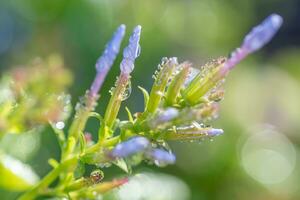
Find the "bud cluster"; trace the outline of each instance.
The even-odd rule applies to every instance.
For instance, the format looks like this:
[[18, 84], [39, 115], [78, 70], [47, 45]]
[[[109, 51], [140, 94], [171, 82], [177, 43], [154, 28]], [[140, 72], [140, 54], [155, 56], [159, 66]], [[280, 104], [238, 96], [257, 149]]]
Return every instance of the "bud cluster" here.
[[[115, 86], [111, 91], [111, 96], [103, 117], [99, 113], [93, 112], [99, 97], [98, 93], [106, 76], [118, 54], [125, 31], [125, 25], [121, 25], [116, 31], [111, 40], [106, 46], [103, 54], [96, 63], [96, 76], [90, 88], [84, 97], [77, 105], [76, 112], [67, 134], [64, 133], [62, 123], [57, 124], [56, 130], [62, 153], [60, 162], [53, 159], [48, 162], [53, 166], [53, 170], [36, 185], [20, 197], [20, 200], [36, 199], [40, 195], [54, 196], [53, 193], [58, 192], [61, 196], [73, 199], [96, 199], [105, 192], [126, 183], [129, 179], [123, 178], [106, 182], [101, 182], [105, 174], [100, 170], [94, 171], [87, 177], [84, 173], [86, 167], [91, 165], [95, 168], [103, 168], [113, 164], [128, 172], [131, 167], [145, 160], [158, 166], [164, 166], [175, 163], [176, 159], [167, 144], [169, 140], [191, 141], [208, 139], [223, 134], [223, 129], [213, 128], [210, 124], [218, 115], [219, 102], [224, 98], [224, 91], [223, 87], [225, 78], [233, 67], [249, 54], [257, 50], [270, 41], [282, 24], [282, 19], [279, 15], [273, 14], [252, 30], [245, 38], [240, 48], [236, 49], [228, 58], [221, 57], [208, 63], [200, 68], [193, 68], [192, 64], [188, 62], [180, 63], [176, 57], [163, 58], [153, 76], [154, 80], [150, 93], [143, 88], [139, 87], [144, 97], [144, 108], [142, 112], [132, 114], [127, 107], [128, 120], [118, 120], [118, 115], [122, 102], [128, 98], [131, 90], [131, 74], [135, 66], [135, 61], [140, 53], [140, 46], [141, 26], [136, 26], [131, 34], [128, 45], [123, 52], [123, 58], [120, 64], [120, 74], [117, 79]], [[39, 81], [38, 76], [34, 76], [32, 87], [23, 77], [23, 73], [17, 73], [14, 86], [14, 92], [9, 95], [14, 97], [16, 101], [20, 101], [19, 106], [24, 102], [24, 94], [28, 95], [27, 91], [44, 92], [45, 88], [38, 88], [44, 84]], [[60, 91], [67, 83], [65, 77], [66, 71], [43, 73], [47, 75], [42, 80], [55, 79], [55, 83], [48, 91]], [[95, 117], [99, 122], [98, 139], [94, 142], [89, 134], [84, 134], [87, 121], [91, 117]], [[0, 104], [0, 135], [9, 123], [7, 116], [3, 114], [13, 106]], [[27, 117], [28, 113], [18, 109], [12, 111], [10, 119], [14, 119], [14, 124], [19, 124], [19, 119], [13, 117], [19, 115], [31, 123], [39, 119]], [[45, 111], [43, 106], [38, 109], [27, 102], [24, 108], [33, 110], [34, 117], [39, 116], [36, 112]], [[49, 101], [49, 96], [41, 95], [45, 104]], [[51, 116], [47, 118], [51, 121], [58, 118]], [[21, 119], [20, 124], [25, 124]], [[51, 111], [57, 109], [51, 107]]]

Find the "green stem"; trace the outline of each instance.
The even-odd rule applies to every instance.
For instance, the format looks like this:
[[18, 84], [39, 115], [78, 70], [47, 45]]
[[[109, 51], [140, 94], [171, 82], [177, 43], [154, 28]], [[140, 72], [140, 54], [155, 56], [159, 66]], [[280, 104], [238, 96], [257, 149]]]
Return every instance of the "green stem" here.
[[83, 132], [86, 124], [91, 112], [93, 111], [97, 101], [98, 97], [92, 95], [88, 92], [85, 97], [85, 104], [87, 105], [80, 105], [81, 107], [77, 110], [73, 121], [70, 127], [70, 129], [68, 133], [68, 138], [74, 137], [73, 138], [75, 142], [75, 145], [72, 144], [72, 140], [67, 139], [67, 144], [63, 150], [62, 153], [62, 160], [64, 160], [73, 152], [79, 137], [80, 133]]
[[73, 157], [59, 164], [59, 166], [55, 168], [46, 175], [38, 184], [18, 198], [18, 200], [32, 200], [34, 199], [42, 193], [43, 193], [43, 191], [47, 189], [50, 184], [59, 176], [62, 171], [70, 171], [74, 170], [69, 168], [74, 167], [76, 167], [76, 164], [78, 159], [77, 157]]
[[151, 90], [151, 91], [145, 114], [145, 115], [149, 114], [153, 114], [159, 106], [162, 99], [165, 93], [165, 90], [169, 81], [172, 77], [172, 75], [177, 64], [173, 61], [172, 60], [168, 60], [161, 66], [162, 68], [157, 77], [155, 81]]
[[182, 70], [177, 74], [170, 84], [170, 85], [167, 90], [166, 95], [165, 102], [165, 106], [171, 106], [177, 103], [177, 97], [178, 97], [186, 79], [190, 71], [190, 64], [189, 64], [185, 62], [185, 63], [182, 64], [183, 66]]
[[97, 151], [102, 147], [109, 147], [117, 144], [120, 140], [120, 135], [113, 137], [109, 139], [107, 139], [102, 143], [96, 143], [96, 144], [92, 146], [87, 149], [86, 148], [85, 154], [93, 153]]
[[111, 136], [108, 130], [111, 130], [114, 124], [118, 114], [125, 91], [126, 93], [126, 88], [129, 83], [130, 78], [130, 74], [121, 73], [118, 80], [116, 84], [116, 86], [111, 97], [104, 116], [104, 123], [101, 127], [101, 129], [99, 133], [99, 143], [102, 143], [107, 137]]

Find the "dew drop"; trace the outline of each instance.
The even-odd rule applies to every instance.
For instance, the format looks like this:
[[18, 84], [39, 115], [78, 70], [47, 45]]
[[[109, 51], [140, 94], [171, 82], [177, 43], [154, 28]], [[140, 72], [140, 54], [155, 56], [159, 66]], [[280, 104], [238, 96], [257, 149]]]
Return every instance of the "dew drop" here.
[[164, 167], [168, 164], [167, 163], [159, 161], [160, 160], [154, 160], [154, 164], [159, 167]]
[[101, 168], [107, 168], [111, 166], [113, 164], [109, 163], [100, 163], [95, 165], [98, 167]]
[[139, 44], [137, 50], [136, 54], [136, 58], [140, 55], [141, 51], [141, 46]]
[[109, 91], [109, 94], [112, 95], [113, 95], [115, 88], [116, 87], [112, 87]]
[[91, 179], [93, 183], [98, 183], [104, 178], [104, 174], [101, 170], [97, 169], [97, 170], [92, 171], [90, 175], [90, 179]]
[[55, 126], [56, 128], [61, 130], [62, 129], [65, 127], [65, 123], [61, 121], [60, 121], [56, 123]]
[[123, 101], [129, 98], [131, 94], [132, 90], [131, 83], [129, 80], [129, 83], [128, 83], [124, 92], [122, 95], [122, 101]]

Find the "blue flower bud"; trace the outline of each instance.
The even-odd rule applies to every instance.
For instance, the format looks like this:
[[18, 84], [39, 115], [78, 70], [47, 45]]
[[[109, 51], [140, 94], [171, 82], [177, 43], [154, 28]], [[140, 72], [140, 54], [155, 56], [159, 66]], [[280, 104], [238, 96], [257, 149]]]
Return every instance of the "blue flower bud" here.
[[178, 116], [179, 112], [176, 108], [175, 108], [169, 107], [171, 108], [168, 108], [159, 114], [157, 118], [157, 121], [161, 123], [167, 122], [172, 120]]
[[176, 159], [175, 155], [170, 152], [166, 151], [162, 149], [151, 149], [147, 154], [148, 158], [154, 161], [154, 163], [158, 166], [164, 166], [170, 164], [174, 164], [176, 160]]
[[214, 137], [220, 135], [224, 133], [225, 132], [221, 129], [210, 128], [210, 127], [205, 128], [197, 127], [194, 125], [191, 126], [179, 127], [178, 127], [174, 130], [175, 129], [170, 129], [165, 133], [164, 138], [164, 139], [171, 140], [196, 140], [201, 139]]
[[120, 143], [111, 151], [110, 156], [114, 158], [122, 158], [127, 157], [140, 152], [144, 152], [146, 148], [150, 145], [150, 142], [145, 137], [141, 137], [139, 136], [130, 139], [124, 142]]
[[211, 137], [216, 136], [223, 134], [225, 132], [221, 129], [218, 129], [212, 128], [208, 130], [207, 130], [206, 134], [209, 136], [213, 136]]
[[268, 17], [259, 25], [253, 28], [249, 34], [247, 34], [244, 40], [242, 45], [242, 49], [244, 49], [248, 52], [250, 53], [255, 51], [259, 49], [269, 42], [279, 29], [281, 26], [283, 21], [282, 17], [276, 14], [273, 14]]
[[129, 40], [129, 45], [124, 49], [123, 54], [123, 59], [120, 65], [121, 72], [126, 74], [130, 74], [133, 71], [134, 67], [134, 63], [135, 59], [139, 56], [140, 52], [140, 45], [139, 43], [141, 31], [141, 26], [139, 25], [135, 27], [131, 36]]
[[224, 64], [224, 65], [220, 70], [221, 77], [223, 77], [236, 65], [248, 55], [248, 54], [258, 50], [264, 46], [264, 45], [270, 41], [282, 25], [283, 21], [282, 17], [276, 14], [273, 14], [268, 17], [260, 24], [252, 29], [246, 36], [241, 47], [236, 49], [237, 50], [233, 51], [228, 59]]
[[149, 121], [149, 127], [152, 129], [163, 129], [171, 124], [172, 120], [178, 117], [179, 113], [178, 109], [172, 107], [166, 108], [168, 109], [163, 110], [153, 118], [150, 120]]
[[114, 34], [112, 38], [108, 44], [107, 44], [103, 54], [101, 56], [97, 61], [96, 63], [96, 67], [97, 73], [95, 78], [91, 86], [90, 91], [91, 96], [96, 96], [98, 93], [101, 87], [108, 72], [113, 64], [114, 61], [119, 51], [121, 43], [125, 33], [125, 25], [120, 25]]
[[125, 33], [125, 25], [121, 24], [123, 25], [120, 25], [114, 34], [112, 38], [108, 44], [107, 44], [103, 54], [102, 55], [97, 61], [96, 66], [97, 72], [99, 72], [108, 71], [112, 65], [116, 57], [119, 52], [120, 46]]

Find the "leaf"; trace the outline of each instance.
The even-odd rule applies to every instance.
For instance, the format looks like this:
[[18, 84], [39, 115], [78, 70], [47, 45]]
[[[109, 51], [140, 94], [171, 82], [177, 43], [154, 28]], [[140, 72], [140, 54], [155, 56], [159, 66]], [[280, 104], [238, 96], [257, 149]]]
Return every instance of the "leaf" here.
[[134, 121], [131, 113], [128, 107], [125, 107], [125, 109], [127, 113], [129, 121], [133, 123]]
[[142, 91], [144, 98], [144, 107], [146, 108], [148, 104], [149, 100], [149, 92], [148, 94], [147, 90], [140, 86], [137, 87]]
[[0, 157], [0, 186], [7, 189], [16, 191], [20, 191], [25, 190], [31, 187], [38, 182], [39, 178], [33, 170], [27, 165], [16, 159], [12, 157], [7, 155], [1, 154]]
[[95, 112], [90, 112], [89, 115], [89, 117], [93, 117], [98, 119], [100, 123], [103, 122], [103, 118], [99, 113]]
[[80, 151], [82, 154], [85, 150], [86, 146], [86, 140], [84, 135], [81, 131], [80, 133], [79, 137]]
[[77, 179], [83, 176], [85, 172], [85, 165], [80, 159], [79, 161], [76, 168], [74, 172], [74, 176], [76, 180]]
[[113, 162], [113, 163], [125, 172], [129, 174], [132, 172], [131, 166], [126, 163], [124, 159], [117, 159], [117, 160]]

